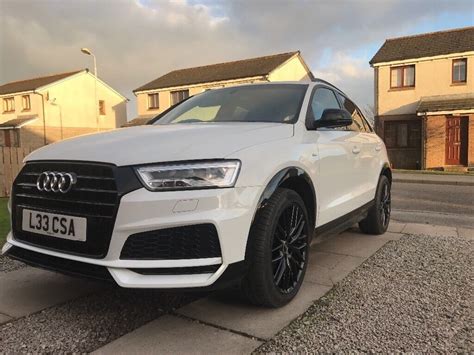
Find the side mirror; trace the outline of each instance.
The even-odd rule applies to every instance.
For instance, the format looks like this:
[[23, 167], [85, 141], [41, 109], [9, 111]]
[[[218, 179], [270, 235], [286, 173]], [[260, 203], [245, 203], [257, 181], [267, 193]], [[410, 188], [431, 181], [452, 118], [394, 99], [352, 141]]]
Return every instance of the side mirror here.
[[315, 128], [327, 127], [328, 128], [343, 127], [350, 126], [353, 122], [352, 116], [348, 111], [341, 109], [324, 109], [321, 119], [314, 121], [313, 126]]

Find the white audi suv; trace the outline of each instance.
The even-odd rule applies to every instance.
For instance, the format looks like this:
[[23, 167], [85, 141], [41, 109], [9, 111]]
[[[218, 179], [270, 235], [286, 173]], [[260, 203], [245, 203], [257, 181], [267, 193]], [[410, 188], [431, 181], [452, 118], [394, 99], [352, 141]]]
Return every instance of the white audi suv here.
[[276, 307], [286, 304], [296, 295], [304, 279], [309, 257], [309, 245], [313, 237], [344, 230], [356, 222], [365, 233], [380, 234], [386, 231], [390, 217], [391, 172], [384, 144], [364, 117], [360, 109], [341, 91], [325, 81], [318, 79], [308, 83], [296, 82], [254, 84], [207, 91], [185, 100], [156, 117], [147, 125], [73, 138], [38, 149], [27, 157], [23, 168], [14, 182], [10, 204], [12, 228], [2, 252], [31, 265], [70, 274], [108, 280], [126, 288], [189, 289], [209, 289], [239, 285], [244, 295], [254, 304]]

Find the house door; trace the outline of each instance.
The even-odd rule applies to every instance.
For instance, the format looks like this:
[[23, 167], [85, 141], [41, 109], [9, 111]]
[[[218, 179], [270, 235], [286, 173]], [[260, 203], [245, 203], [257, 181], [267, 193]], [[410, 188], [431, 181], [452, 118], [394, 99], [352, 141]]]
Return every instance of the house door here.
[[464, 160], [465, 160], [466, 141], [467, 125], [462, 123], [465, 123], [465, 118], [457, 117], [447, 117], [446, 124], [446, 165], [458, 165], [465, 164]]

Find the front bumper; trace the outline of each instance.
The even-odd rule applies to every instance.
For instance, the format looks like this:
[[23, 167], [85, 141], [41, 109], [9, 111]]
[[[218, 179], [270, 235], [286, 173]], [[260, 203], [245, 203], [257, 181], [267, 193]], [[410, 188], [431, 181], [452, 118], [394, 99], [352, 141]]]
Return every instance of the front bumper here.
[[[213, 285], [225, 272], [228, 268], [244, 261], [248, 235], [261, 189], [260, 187], [239, 187], [239, 188], [160, 192], [152, 192], [143, 188], [124, 195], [121, 199], [108, 252], [103, 259], [95, 259], [43, 248], [19, 241], [10, 232], [2, 252], [7, 254], [11, 247], [22, 248], [37, 253], [53, 257], [106, 268], [115, 282], [122, 287], [135, 288], [198, 288]], [[211, 223], [216, 227], [221, 250], [221, 257], [191, 259], [159, 260], [124, 260], [120, 258], [123, 245], [130, 235], [142, 232], [203, 223]], [[178, 274], [179, 269], [213, 266], [216, 271], [211, 272]], [[136, 269], [169, 269], [174, 268], [173, 274], [165, 275], [159, 272], [155, 275], [151, 272], [139, 273]], [[65, 271], [58, 267], [58, 271]]]

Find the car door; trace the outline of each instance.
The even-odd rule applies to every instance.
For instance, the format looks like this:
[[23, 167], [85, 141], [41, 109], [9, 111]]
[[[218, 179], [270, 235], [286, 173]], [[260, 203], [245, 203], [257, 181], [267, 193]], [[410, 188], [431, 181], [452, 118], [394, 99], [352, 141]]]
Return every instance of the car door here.
[[363, 116], [359, 108], [348, 98], [340, 93], [335, 93], [344, 108], [350, 113], [353, 119], [353, 124], [346, 128], [356, 133], [351, 139], [354, 143], [360, 147], [360, 151], [356, 155], [356, 168], [354, 172], [354, 176], [357, 186], [354, 191], [355, 195], [354, 197], [359, 207], [371, 201], [375, 195], [375, 191], [378, 180], [379, 170], [378, 153], [381, 151], [382, 145], [380, 138], [374, 132]]
[[[354, 200], [356, 184], [353, 178], [358, 162], [357, 156], [361, 148], [356, 139], [357, 133], [343, 128], [320, 128], [312, 133], [312, 138], [316, 143], [318, 151], [316, 184], [318, 184], [318, 216], [317, 227], [322, 225], [346, 214], [358, 207]], [[341, 108], [334, 91], [330, 88], [323, 86], [317, 86], [313, 91], [308, 108], [307, 120], [319, 120], [324, 110], [332, 108]]]

